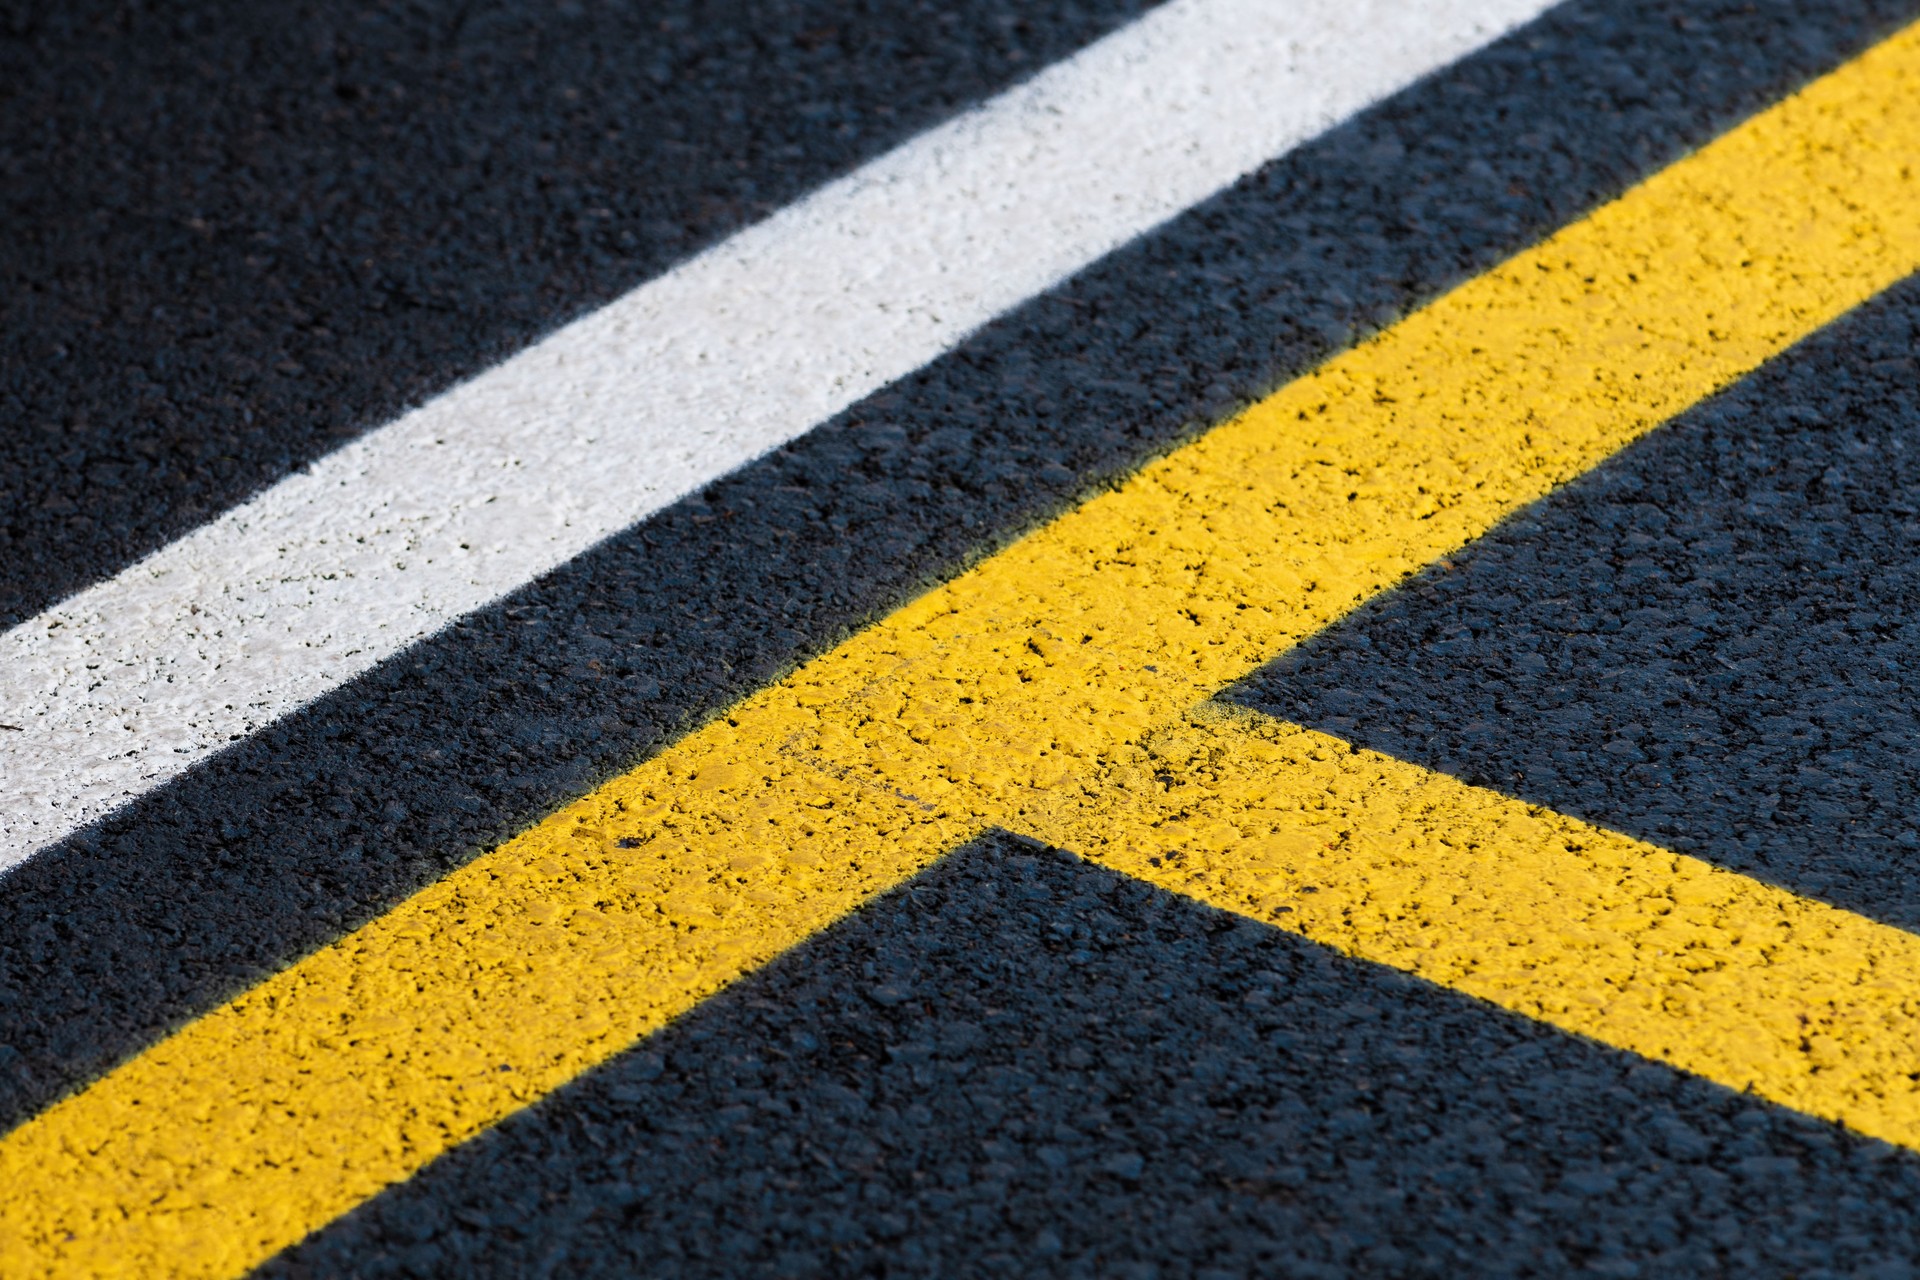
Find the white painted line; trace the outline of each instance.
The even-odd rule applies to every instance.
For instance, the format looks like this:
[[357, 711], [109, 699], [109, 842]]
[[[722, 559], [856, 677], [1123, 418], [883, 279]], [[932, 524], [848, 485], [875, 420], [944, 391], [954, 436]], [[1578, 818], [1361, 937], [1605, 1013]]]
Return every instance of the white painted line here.
[[974, 330], [1324, 129], [1545, 10], [1546, 0], [1176, 0], [974, 110], [936, 128], [297, 474], [139, 563], [0, 636], [0, 721], [22, 730], [0, 733], [0, 868], [5, 868], [479, 607], [940, 356]]

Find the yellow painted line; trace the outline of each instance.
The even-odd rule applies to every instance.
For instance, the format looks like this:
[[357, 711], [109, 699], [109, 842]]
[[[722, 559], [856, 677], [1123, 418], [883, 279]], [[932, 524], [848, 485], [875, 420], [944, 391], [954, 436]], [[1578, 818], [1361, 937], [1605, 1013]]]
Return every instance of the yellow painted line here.
[[[1920, 267], [1920, 28], [1903, 33], [1538, 246], [1461, 288], [765, 690], [663, 754], [168, 1039], [0, 1140], [0, 1185], [34, 1191], [0, 1198], [0, 1275], [222, 1275], [240, 1272], [627, 1045], [990, 825], [1050, 831], [1118, 812], [1099, 780], [1215, 691]], [[1791, 1093], [1794, 1080], [1769, 1077], [1754, 1087]], [[1905, 936], [1861, 922], [1887, 948]]]
[[1102, 761], [1097, 803], [1064, 805], [1028, 820], [1027, 832], [1087, 853], [1117, 870], [1560, 1027], [1911, 1148], [1920, 1142], [1920, 937], [1726, 870], [1254, 713], [1209, 707]]

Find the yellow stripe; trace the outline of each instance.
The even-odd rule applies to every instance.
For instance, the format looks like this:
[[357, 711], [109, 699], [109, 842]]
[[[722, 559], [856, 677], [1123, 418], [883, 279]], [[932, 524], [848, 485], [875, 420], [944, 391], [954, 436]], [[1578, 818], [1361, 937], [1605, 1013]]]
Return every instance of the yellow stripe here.
[[1910, 167], [1920, 149], [1920, 36], [1909, 30], [1537, 247], [1455, 292], [764, 691], [662, 755], [160, 1044], [0, 1141], [0, 1184], [35, 1191], [0, 1199], [0, 1274], [222, 1275], [243, 1270], [623, 1047], [991, 824], [1045, 831], [1116, 811], [1098, 784], [1151, 732], [1185, 723], [1191, 705], [1920, 266], [1920, 219]]
[[1104, 762], [1100, 803], [1069, 805], [1029, 820], [1028, 833], [1084, 851], [1118, 870], [1555, 1025], [1900, 1144], [1920, 1144], [1920, 938], [1762, 883], [1295, 726], [1210, 706]]

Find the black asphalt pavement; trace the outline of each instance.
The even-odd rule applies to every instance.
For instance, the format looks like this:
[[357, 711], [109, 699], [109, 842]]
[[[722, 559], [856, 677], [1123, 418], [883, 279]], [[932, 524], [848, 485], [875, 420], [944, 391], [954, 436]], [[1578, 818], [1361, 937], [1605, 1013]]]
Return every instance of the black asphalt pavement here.
[[143, 555], [310, 460], [500, 359], [842, 172], [1109, 31], [1147, 7], [1138, 0], [1065, 0], [1048, 4], [689, 0], [641, 4], [489, 2], [247, 4], [84, 1], [23, 7], [0, 42], [0, 340], [0, 414], [0, 625], [11, 624]]
[[1909, 281], [1402, 589], [1365, 608], [1244, 684], [1233, 696], [1250, 705], [1903, 927], [1920, 929], [1920, 783], [1911, 770], [1920, 739], [1920, 292]]
[[264, 1268], [273, 1277], [461, 1275], [1243, 1277], [1686, 1276], [1906, 1277], [1920, 1199], [1920, 1159], [1323, 949], [1003, 836], [981, 842], [616, 1062], [479, 1140]]

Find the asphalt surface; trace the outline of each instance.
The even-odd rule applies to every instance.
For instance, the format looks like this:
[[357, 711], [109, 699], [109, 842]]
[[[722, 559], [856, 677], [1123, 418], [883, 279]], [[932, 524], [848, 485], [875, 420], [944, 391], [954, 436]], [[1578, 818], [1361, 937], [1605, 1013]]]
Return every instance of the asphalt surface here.
[[1380, 599], [1235, 690], [1238, 701], [1912, 930], [1920, 927], [1920, 793], [1907, 763], [1920, 743], [1920, 565], [1920, 442], [1914, 435], [1920, 291], [1910, 284], [1890, 292], [1392, 596]]
[[0, 456], [0, 625], [11, 624], [152, 550], [304, 463], [500, 359], [842, 172], [1118, 26], [1146, 6], [1125, 0], [1030, 4], [677, 3], [640, 5], [480, 3], [149, 6], [91, 2], [22, 10], [0, 48], [6, 131], [0, 173], [8, 235], [0, 246], [0, 343], [8, 378]]
[[649, 1044], [514, 1119], [262, 1269], [275, 1277], [454, 1275], [1389, 1276], [1701, 1275], [1906, 1276], [1914, 1268], [1889, 1250], [1911, 1239], [1920, 1196], [1920, 1161], [1864, 1139], [1188, 902], [1064, 855], [1001, 836], [983, 841], [699, 1011]]
[[[267, 1265], [274, 1275], [663, 1274], [1907, 1275], [1915, 1270], [1918, 1157], [1183, 901], [1061, 855], [992, 836]], [[0, 879], [0, 1127], [16, 1122], [717, 714], [731, 702], [1337, 350], [1575, 217], [1916, 16], [1904, 3], [1660, 5], [1577, 1], [1301, 149], [976, 336], [950, 357], [310, 706]], [[19, 619], [840, 171], [1125, 21], [1138, 5], [958, 6], [331, 7], [286, 13], [63, 9], [0, 38], [3, 248], [0, 616]], [[1237, 689], [1245, 704], [1915, 929], [1913, 581], [1917, 289], [1876, 302]]]

